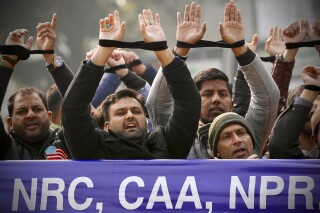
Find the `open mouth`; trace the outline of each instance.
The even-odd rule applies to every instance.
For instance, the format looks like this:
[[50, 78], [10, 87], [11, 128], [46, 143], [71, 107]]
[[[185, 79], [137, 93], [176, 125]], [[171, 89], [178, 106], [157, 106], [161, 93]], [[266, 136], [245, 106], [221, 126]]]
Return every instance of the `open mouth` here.
[[135, 122], [133, 123], [128, 123], [125, 128], [128, 129], [136, 128], [137, 126]]

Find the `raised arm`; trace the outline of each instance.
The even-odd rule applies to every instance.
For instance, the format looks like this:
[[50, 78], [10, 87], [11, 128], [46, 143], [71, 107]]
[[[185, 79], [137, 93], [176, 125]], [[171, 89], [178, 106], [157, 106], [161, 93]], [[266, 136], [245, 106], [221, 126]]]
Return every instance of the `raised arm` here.
[[[146, 104], [147, 109], [150, 117], [154, 125], [161, 125], [165, 126], [168, 122], [169, 118], [173, 111], [173, 100], [167, 85], [166, 79], [165, 79], [161, 70], [159, 70], [152, 85]], [[201, 7], [194, 2], [190, 5], [185, 5], [183, 19], [179, 11], [177, 14], [177, 21], [176, 40], [181, 41], [192, 44], [196, 43], [203, 38], [203, 36], [206, 30], [206, 23], [204, 22], [200, 28], [201, 11]], [[190, 48], [183, 48], [175, 47], [174, 50], [177, 55], [182, 57], [187, 56]]]
[[[307, 20], [306, 22], [306, 26], [307, 34], [309, 38], [311, 41], [320, 40], [320, 21], [316, 20], [314, 20], [312, 24], [312, 25], [311, 29]], [[320, 45], [315, 45], [315, 47], [320, 57]]]
[[[300, 96], [294, 99], [294, 100], [282, 114], [280, 115], [275, 124], [270, 138], [269, 149], [270, 154], [270, 158], [280, 159], [285, 158], [292, 158], [296, 159], [301, 158], [306, 158], [300, 148], [300, 142], [299, 138], [303, 130], [305, 124], [307, 120], [311, 109], [312, 109], [313, 103], [319, 95], [320, 81], [319, 74], [320, 76], [320, 67], [308, 66], [303, 69], [301, 76], [305, 86], [305, 88]], [[312, 86], [308, 88], [306, 89], [306, 85]]]
[[[94, 95], [104, 71], [104, 66], [115, 48], [113, 47], [106, 47], [98, 46], [97, 50], [93, 55], [90, 60], [83, 64], [69, 87], [63, 101], [62, 108], [62, 121], [66, 136], [69, 149], [75, 159], [86, 159], [90, 158], [97, 148], [99, 143], [98, 137], [95, 130], [95, 126], [90, 115], [90, 109], [89, 105]], [[121, 23], [118, 11], [114, 11], [114, 13], [105, 18], [100, 20], [99, 24], [100, 26], [99, 39], [114, 40], [120, 41], [123, 38], [125, 30], [125, 22]]]
[[[260, 57], [245, 46], [243, 46], [236, 48], [231, 48], [243, 72], [251, 92], [251, 98], [249, 108], [246, 117], [249, 123], [253, 126], [257, 141], [255, 145], [254, 151], [260, 158], [261, 156], [275, 119], [279, 100], [279, 91], [275, 83], [270, 74], [263, 65]], [[221, 38], [227, 43], [233, 43], [244, 39], [244, 29], [240, 11], [234, 3], [231, 0], [226, 6], [224, 14], [224, 22], [220, 24], [220, 30]]]
[[[166, 126], [164, 132], [167, 143], [169, 155], [169, 158], [186, 158], [189, 152], [196, 134], [198, 123], [200, 116], [200, 109], [201, 105], [200, 96], [197, 90], [187, 67], [184, 62], [177, 57], [174, 57], [173, 53], [168, 48], [164, 50], [155, 52], [163, 68], [163, 73], [168, 83], [174, 102], [174, 110]], [[143, 10], [143, 15], [139, 13], [139, 20], [141, 32], [145, 42], [156, 42], [166, 40], [160, 24], [160, 16], [156, 13], [154, 21], [151, 10]], [[161, 131], [161, 127], [156, 127], [156, 131]]]
[[[65, 64], [61, 57], [56, 54], [43, 54], [43, 57], [47, 65], [47, 67], [62, 96], [63, 97], [67, 89], [73, 78], [73, 74], [69, 67]], [[51, 22], [39, 23], [36, 28], [37, 32], [37, 43], [38, 49], [43, 50], [55, 50], [56, 34], [55, 29], [57, 20], [57, 16], [54, 12]]]

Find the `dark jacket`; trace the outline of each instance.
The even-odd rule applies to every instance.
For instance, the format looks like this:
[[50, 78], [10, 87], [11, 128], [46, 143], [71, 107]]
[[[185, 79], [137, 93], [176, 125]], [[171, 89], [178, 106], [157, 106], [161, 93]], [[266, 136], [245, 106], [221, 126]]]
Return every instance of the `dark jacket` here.
[[92, 66], [92, 62], [84, 62], [67, 91], [62, 104], [62, 123], [64, 127], [68, 146], [72, 154], [75, 159], [145, 159], [186, 158], [189, 152], [196, 134], [200, 112], [201, 103], [199, 94], [194, 84], [188, 69], [184, 62], [177, 57], [169, 65], [164, 68], [163, 72], [166, 78], [174, 99], [174, 111], [167, 125], [163, 126], [157, 126], [143, 141], [141, 145], [135, 143], [118, 137], [111, 132], [96, 129], [93, 123], [89, 113], [88, 105], [94, 95], [103, 74], [103, 68], [96, 66]]
[[275, 159], [302, 159], [306, 158], [301, 149], [300, 144], [299, 137], [303, 129], [308, 117], [313, 104], [297, 96], [294, 100], [283, 113], [279, 116], [274, 125], [274, 127], [270, 137], [270, 141], [268, 146], [270, 158]]
[[[12, 132], [7, 133], [1, 119], [0, 126], [0, 160], [24, 160], [47, 159], [65, 159], [72, 158], [64, 142], [63, 132], [58, 129], [54, 130], [50, 130], [47, 136], [36, 144], [31, 144], [23, 140]], [[50, 74], [54, 74], [59, 85], [64, 93], [69, 84], [72, 79], [72, 74], [70, 70], [64, 65], [60, 68], [57, 68], [63, 70], [60, 72], [53, 72]], [[0, 66], [0, 104], [2, 104], [10, 78], [14, 70], [4, 67]]]

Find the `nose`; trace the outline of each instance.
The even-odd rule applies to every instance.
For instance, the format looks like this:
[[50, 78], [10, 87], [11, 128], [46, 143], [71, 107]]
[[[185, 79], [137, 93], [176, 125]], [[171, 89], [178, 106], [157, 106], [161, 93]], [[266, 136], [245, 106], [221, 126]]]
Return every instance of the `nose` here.
[[214, 93], [212, 97], [212, 103], [220, 103], [220, 98], [218, 93]]
[[130, 111], [132, 110], [128, 110], [127, 112], [126, 119], [132, 119], [133, 117], [133, 113]]
[[27, 118], [32, 118], [36, 117], [36, 114], [32, 111], [34, 110], [29, 109], [27, 114], [26, 117]]
[[242, 143], [242, 138], [238, 135], [235, 133], [233, 133], [233, 143], [235, 144]]

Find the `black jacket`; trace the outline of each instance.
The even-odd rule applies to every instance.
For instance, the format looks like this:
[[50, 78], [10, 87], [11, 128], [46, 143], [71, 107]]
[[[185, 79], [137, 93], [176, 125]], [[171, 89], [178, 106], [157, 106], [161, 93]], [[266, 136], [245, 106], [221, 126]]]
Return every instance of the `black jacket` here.
[[88, 105], [94, 95], [103, 74], [103, 69], [88, 63], [84, 62], [71, 84], [64, 98], [62, 105], [62, 122], [67, 138], [67, 144], [74, 159], [147, 159], [186, 158], [189, 152], [196, 134], [200, 112], [201, 103], [200, 96], [194, 84], [188, 69], [184, 62], [177, 58], [162, 70], [166, 78], [174, 99], [174, 111], [169, 121], [166, 126], [159, 126], [154, 129], [140, 145], [130, 141], [118, 137], [111, 132], [109, 133], [105, 131], [96, 129], [91, 119]]

